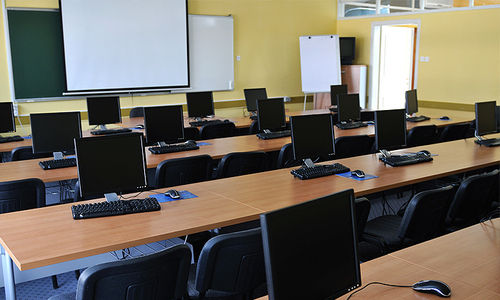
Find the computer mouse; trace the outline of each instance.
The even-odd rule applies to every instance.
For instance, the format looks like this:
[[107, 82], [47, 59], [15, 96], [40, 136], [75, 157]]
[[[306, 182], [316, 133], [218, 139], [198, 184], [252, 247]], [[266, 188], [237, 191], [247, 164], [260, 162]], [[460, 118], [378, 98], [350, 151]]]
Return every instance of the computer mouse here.
[[173, 189], [171, 189], [167, 191], [166, 190], [165, 195], [168, 196], [173, 199], [178, 199], [180, 198], [180, 194], [177, 190]]
[[134, 127], [140, 129], [144, 129], [144, 125], [142, 124], [138, 124]]
[[196, 141], [192, 140], [187, 140], [183, 143], [188, 144], [192, 144], [196, 145], [197, 144]]
[[440, 117], [440, 120], [449, 120], [451, 119], [447, 116], [444, 116]]
[[417, 154], [423, 154], [427, 156], [431, 156], [431, 153], [429, 151], [425, 150], [419, 150], [421, 151], [417, 152]]
[[351, 172], [351, 175], [359, 178], [364, 178], [365, 176], [365, 175], [364, 171], [360, 170], [355, 170]]
[[412, 287], [415, 291], [434, 294], [439, 296], [442, 297], [450, 297], [451, 294], [451, 290], [449, 286], [445, 283], [441, 281], [435, 280], [423, 280], [414, 284]]

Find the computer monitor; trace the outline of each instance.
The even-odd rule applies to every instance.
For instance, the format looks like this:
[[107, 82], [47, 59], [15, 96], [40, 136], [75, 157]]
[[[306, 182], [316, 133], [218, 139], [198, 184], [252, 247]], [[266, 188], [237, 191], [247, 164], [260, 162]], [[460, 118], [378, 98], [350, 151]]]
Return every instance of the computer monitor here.
[[331, 85], [330, 93], [331, 101], [331, 105], [337, 105], [337, 96], [341, 94], [346, 94], [348, 93], [348, 89], [347, 85]]
[[184, 123], [182, 105], [176, 105], [174, 106], [144, 107], [144, 125], [146, 139], [146, 143], [150, 145], [151, 144], [160, 142], [169, 143], [175, 143], [184, 139]]
[[353, 190], [350, 189], [299, 204], [260, 215], [269, 300], [308, 299], [334, 299], [351, 291], [361, 285], [360, 267], [357, 252], [354, 197]]
[[145, 189], [147, 185], [146, 172], [146, 161], [144, 152], [143, 137], [142, 133], [128, 133], [122, 134], [82, 138], [75, 139], [75, 146], [77, 159], [78, 177], [80, 185], [80, 196], [86, 197], [105, 194], [107, 200], [110, 201], [118, 200], [116, 193], [129, 192]]
[[53, 152], [55, 158], [62, 158], [62, 152], [69, 154], [74, 154], [74, 139], [83, 137], [82, 136], [80, 112], [60, 112], [56, 113], [48, 113], [30, 114], [30, 118], [32, 137], [32, 141], [33, 153], [48, 153]]
[[346, 122], [357, 121], [361, 119], [360, 109], [359, 102], [359, 94], [341, 94], [337, 96], [338, 102], [338, 118], [340, 122]]
[[417, 89], [413, 89], [405, 92], [406, 104], [406, 113], [409, 115], [411, 115], [417, 112], [418, 112]]
[[0, 133], [13, 132], [16, 130], [13, 111], [13, 103], [11, 102], [0, 102]]
[[405, 109], [398, 109], [396, 110], [391, 110], [375, 111], [375, 141], [377, 150], [391, 150], [399, 148], [406, 145], [406, 124]]
[[352, 65], [353, 62], [355, 58], [355, 37], [340, 37], [339, 40], [340, 54], [341, 64], [344, 65]]
[[269, 99], [257, 99], [258, 124], [260, 130], [277, 130], [284, 129], [286, 126], [285, 110], [283, 98], [273, 98]]
[[211, 91], [206, 92], [196, 92], [186, 93], [187, 104], [188, 116], [195, 118], [202, 118], [207, 116], [214, 115], [214, 109], [213, 96]]
[[480, 136], [497, 132], [496, 107], [496, 101], [489, 101], [487, 102], [481, 102], [475, 103], [476, 130], [476, 136]]
[[294, 116], [290, 118], [292, 138], [292, 147], [295, 160], [304, 159], [306, 164], [311, 164], [311, 160], [322, 157], [326, 158], [335, 153], [334, 142], [334, 124], [332, 114], [315, 114], [313, 115], [308, 115]]
[[105, 96], [103, 97], [88, 97], [87, 100], [88, 120], [90, 125], [101, 125], [101, 127], [105, 127], [106, 124], [120, 123], [121, 121], [120, 100], [118, 96]]
[[267, 95], [266, 90], [265, 88], [253, 88], [249, 89], [244, 89], [244, 93], [248, 112], [252, 112], [257, 111], [257, 100], [262, 99], [267, 99]]

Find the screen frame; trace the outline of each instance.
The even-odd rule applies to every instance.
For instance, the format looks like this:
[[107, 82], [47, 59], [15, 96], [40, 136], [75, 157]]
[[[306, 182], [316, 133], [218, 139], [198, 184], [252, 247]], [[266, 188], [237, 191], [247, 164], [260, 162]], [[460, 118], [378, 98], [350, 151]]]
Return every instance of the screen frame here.
[[343, 94], [348, 94], [348, 86], [344, 84], [340, 84], [342, 85], [331, 85], [330, 88], [330, 97], [331, 105], [333, 106], [337, 105], [337, 103], [338, 95]]
[[[396, 149], [401, 147], [405, 147], [407, 144], [407, 123], [405, 113], [406, 115], [405, 109], [394, 109], [392, 110], [382, 110], [376, 111], [374, 112], [375, 116], [375, 142], [376, 150], [379, 151], [377, 150], [388, 149], [386, 150]], [[385, 147], [381, 149], [379, 145], [379, 135], [378, 133], [380, 129], [379, 130], [379, 125], [378, 118], [382, 117], [381, 116], [380, 114], [384, 114], [387, 112], [395, 112], [400, 110], [404, 119], [403, 123], [404, 139], [404, 144], [402, 145], [391, 145], [387, 147]]]
[[[120, 97], [118, 96], [95, 96], [91, 97], [87, 97], [86, 99], [87, 105], [87, 109], [89, 125], [101, 125], [121, 123], [122, 122], [121, 109]], [[111, 99], [116, 101], [116, 107], [118, 115], [118, 120], [116, 119], [111, 120], [111, 118], [107, 119], [105, 124], [97, 121], [103, 120], [98, 118], [95, 115], [95, 107], [93, 107], [97, 102], [102, 101], [111, 101]], [[92, 109], [89, 109], [89, 100], [94, 103], [91, 104]]]
[[[37, 123], [34, 119], [41, 118], [41, 119], [48, 118], [57, 118], [57, 116], [66, 115], [75, 115], [78, 121], [74, 123], [78, 125], [78, 130], [79, 136], [76, 138], [81, 138], [82, 136], [81, 116], [80, 112], [76, 111], [74, 112], [66, 112], [46, 113], [42, 113], [30, 114], [30, 118], [32, 141], [32, 150], [34, 154], [44, 153], [59, 152], [72, 152], [75, 150], [74, 148], [73, 137], [70, 143], [73, 147], [65, 149], [60, 149], [53, 145], [43, 141], [43, 136], [38, 135], [38, 130], [33, 130], [33, 125]], [[58, 134], [50, 131], [49, 135], [56, 135]]]
[[[476, 130], [475, 134], [478, 136], [495, 133], [499, 132], [498, 131], [498, 120], [496, 120], [496, 101], [487, 101], [483, 102], [475, 102], [475, 118]], [[486, 124], [480, 121], [480, 111], [486, 111], [489, 113], [488, 117], [493, 117], [492, 124]], [[485, 125], [493, 125], [493, 126], [485, 128], [484, 129]], [[484, 112], [482, 115], [484, 121]]]
[[[297, 135], [296, 126], [294, 130], [293, 120], [303, 119], [304, 121], [312, 123], [318, 123], [313, 119], [317, 119], [321, 117], [329, 117], [330, 123], [331, 132], [332, 152], [326, 153], [321, 153], [317, 154], [318, 158], [327, 156], [332, 157], [335, 153], [335, 143], [334, 124], [333, 115], [328, 113], [326, 114], [318, 114], [306, 115], [292, 116], [290, 117], [291, 133], [292, 148], [293, 152], [293, 156], [295, 160], [301, 160], [309, 159], [313, 160], [312, 157], [307, 157], [302, 153], [305, 151], [297, 151]], [[325, 137], [320, 137], [323, 138]], [[326, 145], [325, 148], [326, 150]]]
[[15, 120], [14, 115], [13, 103], [11, 102], [0, 102], [0, 110], [1, 108], [2, 110], [1, 106], [5, 106], [10, 112], [11, 123], [9, 121], [10, 127], [0, 128], [0, 133], [15, 132], [16, 130]]
[[[285, 111], [284, 98], [269, 98], [265, 99], [257, 99], [257, 119], [259, 130], [263, 130], [267, 129], [271, 130], [282, 129], [286, 128], [286, 118]], [[268, 116], [264, 111], [264, 115], [261, 112], [263, 108], [265, 111], [267, 105], [279, 105], [282, 110], [281, 116], [276, 116], [282, 118], [276, 122], [276, 125], [279, 121], [281, 126], [273, 128], [264, 128], [260, 125], [264, 122], [274, 116]], [[280, 102], [282, 104], [274, 104]]]
[[[361, 120], [361, 110], [359, 104], [359, 94], [341, 94], [337, 95], [337, 105], [338, 121], [341, 122], [357, 121]], [[346, 112], [350, 112], [351, 111], [345, 109], [345, 105], [343, 110], [341, 105], [339, 104], [342, 102], [351, 104], [351, 102], [355, 102], [356, 103], [356, 107], [355, 109], [357, 114], [355, 119], [350, 119], [344, 120], [343, 116], [344, 116]], [[350, 107], [348, 108], [352, 108], [354, 107]]]
[[254, 96], [253, 92], [262, 92], [266, 96], [265, 97], [261, 99], [266, 99], [268, 98], [266, 88], [251, 88], [247, 89], [244, 89], [244, 94], [246, 103], [247, 111], [252, 112], [258, 111], [257, 106], [257, 100], [260, 100], [260, 98], [253, 99], [251, 96]]
[[[199, 92], [187, 92], [186, 95], [186, 101], [187, 105], [188, 117], [193, 118], [202, 118], [215, 115], [213, 92], [211, 91], [201, 91]], [[201, 95], [206, 93], [210, 93], [211, 109], [211, 113], [209, 114], [198, 114], [198, 110], [193, 112], [193, 108], [197, 107], [195, 101], [199, 101], [199, 99], [192, 98], [188, 95]], [[205, 100], [207, 99], [202, 99]], [[198, 115], [193, 115], [196, 114]]]
[[405, 110], [408, 115], [419, 112], [418, 111], [418, 104], [417, 91], [416, 89], [412, 89], [405, 92]]
[[[352, 65], [352, 64], [355, 59], [356, 55], [355, 56], [356, 50], [356, 38], [354, 37], [339, 37], [339, 50], [341, 62], [342, 65]], [[343, 54], [342, 49], [342, 44], [346, 45], [344, 44], [348, 43], [352, 47], [352, 51], [350, 51], [348, 55]]]
[[[148, 145], [159, 142], [164, 142], [169, 143], [181, 141], [185, 139], [184, 125], [184, 121], [182, 105], [167, 105], [163, 106], [158, 106], [144, 107], [144, 128], [145, 140]], [[150, 138], [151, 132], [151, 126], [148, 126], [149, 120], [151, 116], [150, 116], [149, 112], [154, 110], [178, 110], [180, 117], [180, 122], [179, 126], [182, 136], [177, 138], [176, 140], [164, 140], [152, 139]], [[168, 126], [172, 125], [176, 126], [173, 122], [169, 122], [168, 117], [164, 121], [164, 125]]]

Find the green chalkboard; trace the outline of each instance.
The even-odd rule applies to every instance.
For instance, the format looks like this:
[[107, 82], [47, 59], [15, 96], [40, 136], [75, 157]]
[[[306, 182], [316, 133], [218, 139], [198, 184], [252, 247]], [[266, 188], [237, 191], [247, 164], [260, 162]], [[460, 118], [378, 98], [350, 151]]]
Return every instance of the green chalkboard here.
[[61, 20], [60, 11], [8, 10], [8, 18], [14, 85], [16, 99], [25, 99], [55, 97], [62, 97], [65, 90], [65, 76]]

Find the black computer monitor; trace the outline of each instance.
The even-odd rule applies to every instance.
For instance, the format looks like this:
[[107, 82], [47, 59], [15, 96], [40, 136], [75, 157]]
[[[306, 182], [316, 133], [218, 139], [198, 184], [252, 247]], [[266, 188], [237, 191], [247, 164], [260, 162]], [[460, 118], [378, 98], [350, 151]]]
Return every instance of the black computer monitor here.
[[333, 155], [335, 153], [334, 144], [334, 124], [332, 114], [316, 114], [312, 115], [308, 115], [294, 116], [290, 118], [292, 137], [292, 147], [295, 160], [304, 159], [309, 159], [314, 160], [321, 157], [327, 158], [329, 155]]
[[82, 136], [80, 112], [61, 112], [57, 113], [50, 113], [30, 114], [30, 118], [32, 137], [32, 141], [33, 153], [65, 152], [67, 154], [74, 153], [74, 139], [83, 137]]
[[476, 136], [480, 136], [497, 132], [496, 107], [496, 101], [489, 101], [487, 102], [481, 102], [475, 103], [476, 130]]
[[253, 88], [249, 89], [244, 89], [244, 93], [248, 112], [249, 111], [257, 111], [257, 100], [262, 99], [267, 99], [267, 95], [266, 90], [265, 88]]
[[296, 205], [263, 214], [260, 217], [269, 300], [310, 299], [334, 299], [360, 286], [361, 280], [357, 246], [353, 190], [350, 189]]
[[375, 141], [377, 150], [391, 150], [399, 148], [406, 145], [406, 118], [404, 109], [399, 109], [395, 110], [391, 110], [375, 111]]
[[146, 143], [149, 144], [160, 142], [171, 143], [175, 143], [184, 139], [184, 125], [182, 105], [177, 105], [173, 106], [144, 107], [144, 126], [146, 139]]
[[106, 96], [104, 97], [88, 97], [87, 100], [88, 120], [90, 125], [103, 125], [116, 123], [120, 123], [121, 121], [120, 100], [118, 96]]
[[338, 102], [338, 119], [340, 122], [344, 122], [357, 121], [361, 119], [359, 101], [359, 94], [341, 94], [337, 96]]
[[413, 89], [405, 92], [406, 104], [406, 113], [409, 115], [413, 114], [417, 112], [418, 112], [417, 89]]
[[339, 39], [340, 57], [342, 66], [343, 65], [352, 65], [353, 62], [355, 58], [355, 37], [340, 37]]
[[330, 93], [331, 101], [331, 105], [337, 105], [337, 96], [341, 94], [346, 94], [348, 93], [348, 89], [347, 85], [331, 85]]
[[277, 130], [284, 129], [286, 126], [285, 110], [283, 98], [272, 98], [270, 99], [261, 99], [257, 100], [257, 104], [258, 120], [259, 130]]
[[202, 118], [207, 116], [214, 115], [214, 110], [213, 95], [211, 91], [206, 92], [196, 92], [186, 93], [187, 107], [189, 117]]
[[93, 137], [75, 139], [75, 146], [77, 158], [78, 177], [80, 185], [80, 196], [86, 197], [105, 194], [107, 200], [118, 200], [115, 193], [130, 192], [144, 189], [147, 185], [146, 172], [146, 161], [144, 152], [143, 137], [142, 133], [128, 133], [121, 134]]
[[11, 132], [12, 132], [16, 130], [13, 111], [13, 103], [11, 102], [0, 102], [0, 133]]

